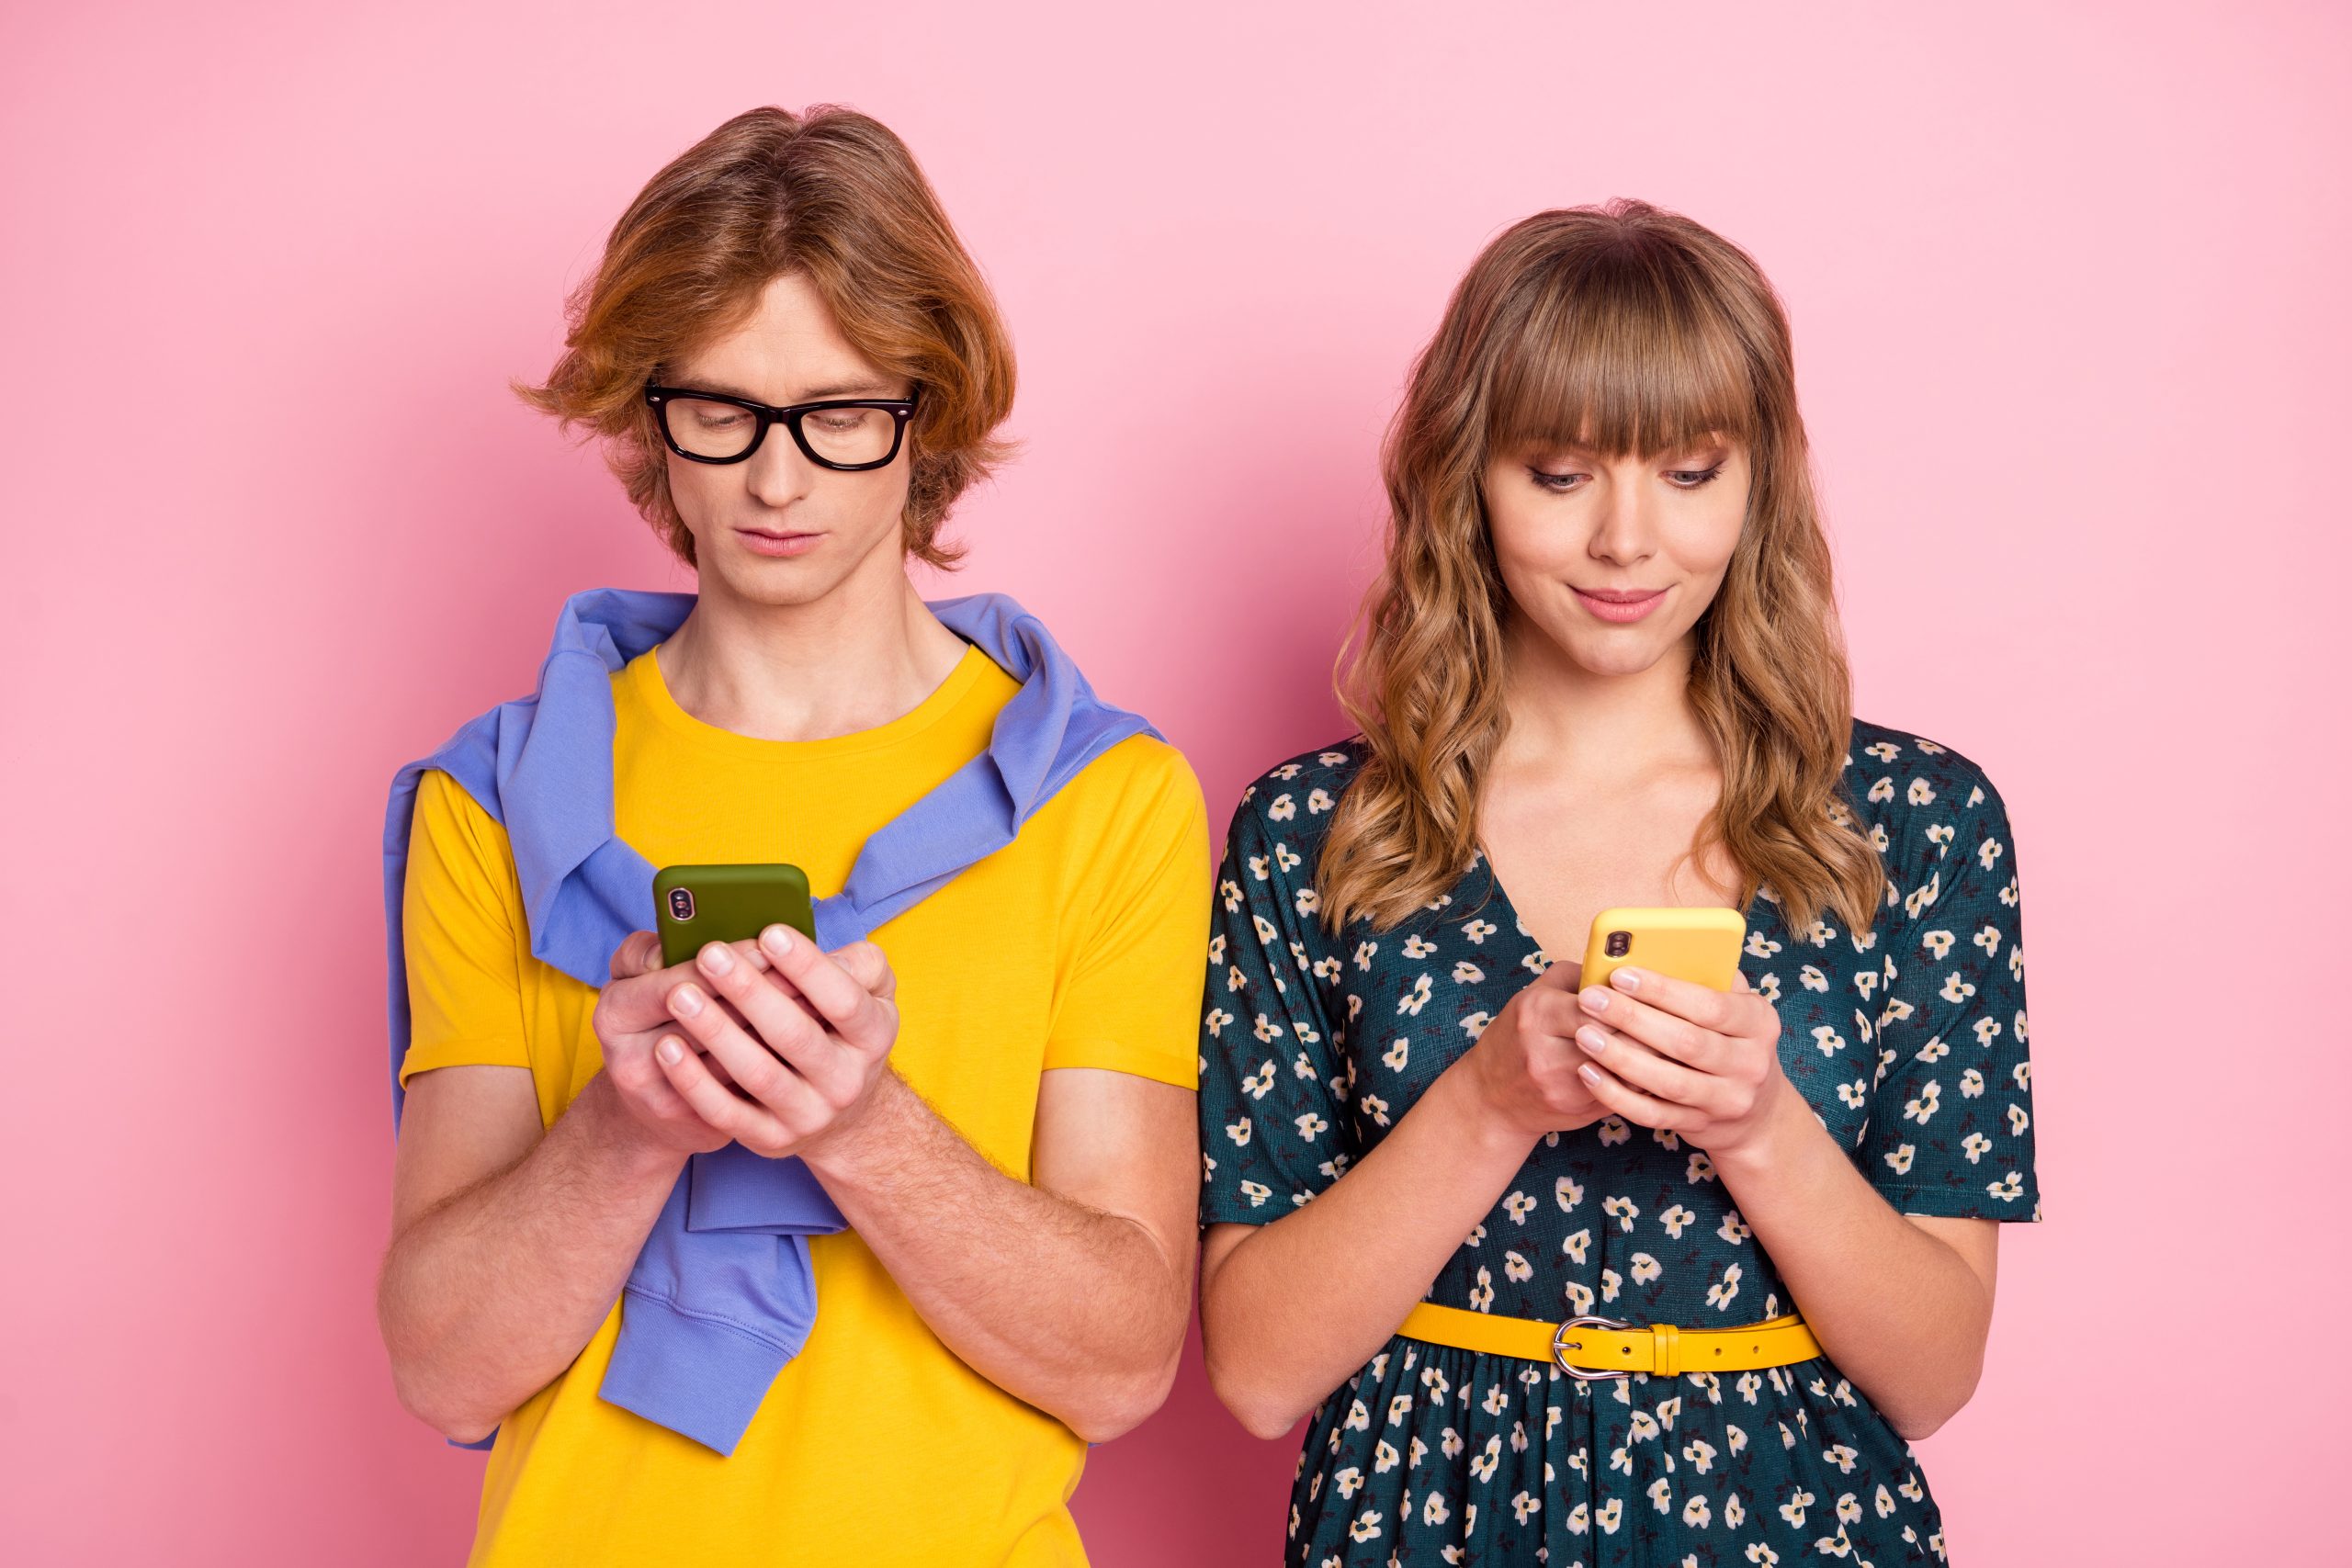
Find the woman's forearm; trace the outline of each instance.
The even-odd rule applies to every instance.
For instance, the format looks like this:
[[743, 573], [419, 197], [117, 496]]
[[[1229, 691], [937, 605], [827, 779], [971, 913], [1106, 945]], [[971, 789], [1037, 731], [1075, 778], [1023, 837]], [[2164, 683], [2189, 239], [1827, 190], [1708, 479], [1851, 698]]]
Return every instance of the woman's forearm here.
[[600, 1073], [520, 1161], [459, 1192], [409, 1224], [390, 1247], [379, 1287], [379, 1319], [401, 1403], [445, 1435], [467, 1442], [487, 1436], [514, 1409], [564, 1371], [606, 1318], [683, 1166], [684, 1157], [652, 1146], [636, 1134]]
[[1765, 1251], [1825, 1351], [1907, 1439], [1927, 1437], [1966, 1403], [1979, 1378], [1994, 1297], [1990, 1278], [1949, 1244], [1896, 1212], [1864, 1179], [1798, 1094], [1786, 1094], [1764, 1136], [1710, 1157], [1759, 1246]]
[[1209, 1377], [1220, 1398], [1250, 1432], [1264, 1438], [1279, 1437], [1381, 1349], [1453, 1254], [1478, 1227], [1516, 1178], [1533, 1146], [1532, 1138], [1499, 1122], [1479, 1100], [1470, 1078], [1457, 1068], [1442, 1075], [1373, 1152], [1305, 1205], [1223, 1246], [1213, 1235], [1202, 1296], [1204, 1343]]

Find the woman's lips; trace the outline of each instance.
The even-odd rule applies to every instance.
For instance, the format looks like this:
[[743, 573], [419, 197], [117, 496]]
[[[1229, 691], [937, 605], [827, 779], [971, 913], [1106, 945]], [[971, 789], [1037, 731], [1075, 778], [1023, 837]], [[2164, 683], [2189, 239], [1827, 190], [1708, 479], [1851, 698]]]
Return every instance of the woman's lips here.
[[820, 543], [824, 535], [817, 533], [772, 533], [738, 527], [735, 531], [746, 548], [756, 554], [775, 558], [793, 557], [807, 553]]
[[1573, 589], [1577, 597], [1586, 608], [1598, 618], [1616, 624], [1628, 624], [1641, 620], [1661, 603], [1667, 591], [1622, 591]]

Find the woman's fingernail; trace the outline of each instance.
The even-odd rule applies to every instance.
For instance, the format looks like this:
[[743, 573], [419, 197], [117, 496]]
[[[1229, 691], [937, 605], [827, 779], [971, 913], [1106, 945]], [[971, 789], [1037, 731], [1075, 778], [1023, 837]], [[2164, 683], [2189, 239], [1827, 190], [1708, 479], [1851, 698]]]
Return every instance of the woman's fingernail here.
[[1604, 1051], [1607, 1043], [1604, 1032], [1597, 1027], [1588, 1026], [1577, 1030], [1576, 1037], [1581, 1046], [1592, 1054], [1598, 1055]]
[[736, 959], [730, 949], [725, 943], [714, 942], [706, 945], [699, 954], [701, 965], [707, 972], [716, 976], [728, 975], [735, 966]]
[[1598, 1012], [1606, 1010], [1611, 998], [1607, 991], [1599, 987], [1591, 987], [1581, 992], [1579, 999], [1589, 1010]]
[[1583, 1081], [1589, 1086], [1598, 1088], [1601, 1081], [1600, 1072], [1589, 1064], [1579, 1065], [1578, 1073]]
[[792, 951], [794, 934], [790, 928], [781, 925], [770, 925], [761, 934], [762, 943], [767, 950], [779, 956], [787, 956]]
[[681, 1043], [675, 1037], [664, 1037], [657, 1046], [657, 1055], [663, 1063], [673, 1066], [682, 1060], [684, 1052]]
[[670, 1000], [673, 1010], [680, 1014], [690, 1017], [697, 1014], [703, 1010], [704, 1002], [697, 989], [690, 986], [682, 986], [673, 992]]
[[1630, 968], [1622, 967], [1612, 972], [1611, 978], [1614, 984], [1626, 990], [1631, 991], [1636, 990], [1640, 982], [1641, 976], [1639, 971]]

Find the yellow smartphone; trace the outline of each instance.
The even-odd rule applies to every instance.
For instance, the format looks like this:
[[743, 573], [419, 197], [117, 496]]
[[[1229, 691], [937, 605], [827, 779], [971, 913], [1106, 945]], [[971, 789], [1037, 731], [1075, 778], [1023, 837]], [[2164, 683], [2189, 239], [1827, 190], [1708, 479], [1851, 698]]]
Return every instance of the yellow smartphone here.
[[1613, 908], [1597, 914], [1591, 929], [1579, 981], [1585, 987], [1605, 984], [1615, 969], [1631, 965], [1691, 981], [1714, 990], [1734, 989], [1747, 929], [1741, 912], [1723, 908]]

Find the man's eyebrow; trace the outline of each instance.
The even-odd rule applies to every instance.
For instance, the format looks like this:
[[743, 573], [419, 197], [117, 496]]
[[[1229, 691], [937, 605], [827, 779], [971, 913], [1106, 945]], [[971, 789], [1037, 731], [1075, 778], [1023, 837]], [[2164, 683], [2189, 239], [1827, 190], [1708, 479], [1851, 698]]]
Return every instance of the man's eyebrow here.
[[[829, 384], [810, 389], [791, 400], [797, 403], [844, 398], [868, 398], [886, 399], [894, 396], [895, 389], [886, 381], [871, 378]], [[696, 389], [721, 393], [756, 402], [764, 402], [757, 395], [738, 386], [718, 379], [690, 379], [680, 383]]]

